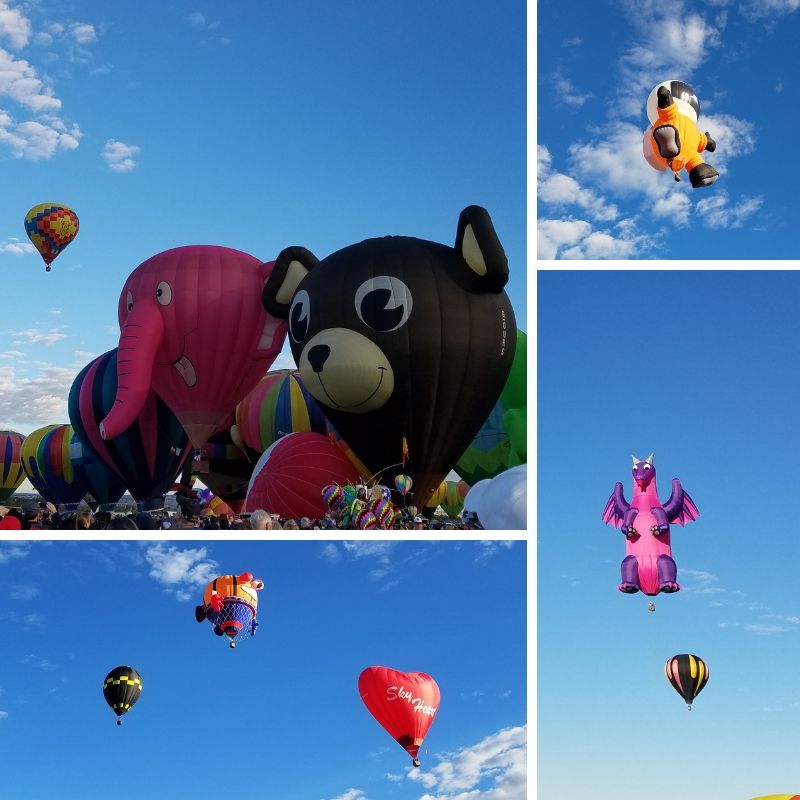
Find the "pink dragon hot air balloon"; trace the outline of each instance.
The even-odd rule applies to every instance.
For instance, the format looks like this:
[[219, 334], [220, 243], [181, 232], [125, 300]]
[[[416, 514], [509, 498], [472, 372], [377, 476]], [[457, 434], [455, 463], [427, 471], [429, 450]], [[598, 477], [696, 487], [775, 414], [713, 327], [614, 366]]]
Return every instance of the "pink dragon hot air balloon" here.
[[121, 331], [118, 354], [118, 389], [113, 408], [100, 424], [101, 435], [108, 440], [120, 435], [137, 417], [152, 387], [181, 422], [195, 447], [201, 447], [232, 413], [240, 400], [255, 386], [280, 352], [287, 330], [287, 322], [268, 315], [261, 303], [262, 289], [274, 266], [242, 252], [224, 247], [199, 245], [176, 248], [157, 254], [138, 266], [129, 276], [121, 292], [118, 313]]

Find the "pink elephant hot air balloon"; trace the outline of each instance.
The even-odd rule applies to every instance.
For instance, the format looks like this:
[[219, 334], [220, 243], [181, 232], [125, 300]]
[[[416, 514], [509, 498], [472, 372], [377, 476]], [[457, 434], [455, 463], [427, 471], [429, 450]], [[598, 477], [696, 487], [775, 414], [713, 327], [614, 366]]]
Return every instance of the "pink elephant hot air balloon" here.
[[239, 401], [258, 383], [282, 348], [288, 323], [268, 315], [261, 303], [262, 289], [274, 263], [263, 263], [251, 255], [225, 247], [199, 245], [176, 248], [157, 254], [138, 266], [129, 276], [121, 292], [118, 310], [121, 331], [118, 360], [118, 390], [113, 408], [100, 424], [101, 435], [108, 440], [120, 435], [137, 417], [152, 387], [181, 422], [195, 447], [201, 447], [232, 413]]

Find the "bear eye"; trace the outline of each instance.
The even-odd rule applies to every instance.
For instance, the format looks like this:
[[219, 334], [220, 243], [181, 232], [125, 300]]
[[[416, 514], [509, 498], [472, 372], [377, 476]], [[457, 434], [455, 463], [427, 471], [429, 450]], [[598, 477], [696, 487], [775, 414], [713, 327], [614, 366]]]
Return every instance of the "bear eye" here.
[[403, 281], [396, 277], [383, 275], [363, 282], [355, 293], [355, 305], [358, 316], [365, 325], [379, 332], [389, 332], [397, 329], [406, 323], [410, 316], [413, 304], [411, 292]]
[[126, 307], [129, 314], [133, 308], [133, 299], [131, 291], [129, 290], [126, 297]]
[[310, 296], [306, 290], [301, 290], [296, 295], [293, 300], [290, 310], [289, 317], [289, 328], [290, 334], [295, 342], [300, 342], [305, 339], [307, 334], [309, 325], [310, 303]]
[[163, 281], [158, 284], [156, 291], [156, 296], [158, 303], [165, 306], [170, 304], [172, 297], [172, 291], [170, 286], [167, 282]]

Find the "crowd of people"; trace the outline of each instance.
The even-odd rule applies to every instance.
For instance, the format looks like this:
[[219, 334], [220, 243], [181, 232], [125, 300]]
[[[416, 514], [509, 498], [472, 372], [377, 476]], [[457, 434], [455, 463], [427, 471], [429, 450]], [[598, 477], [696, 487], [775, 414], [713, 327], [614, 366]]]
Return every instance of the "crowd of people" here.
[[[307, 530], [341, 530], [332, 517], [287, 519], [259, 510], [237, 514], [222, 514], [217, 516], [205, 513], [201, 504], [194, 500], [182, 499], [177, 511], [158, 510], [123, 513], [104, 511], [93, 512], [88, 509], [73, 511], [60, 510], [50, 502], [29, 503], [19, 507], [0, 506], [0, 529], [37, 530]], [[457, 519], [431, 517], [403, 512], [393, 525], [394, 530], [456, 530], [481, 529], [475, 515], [463, 514]]]

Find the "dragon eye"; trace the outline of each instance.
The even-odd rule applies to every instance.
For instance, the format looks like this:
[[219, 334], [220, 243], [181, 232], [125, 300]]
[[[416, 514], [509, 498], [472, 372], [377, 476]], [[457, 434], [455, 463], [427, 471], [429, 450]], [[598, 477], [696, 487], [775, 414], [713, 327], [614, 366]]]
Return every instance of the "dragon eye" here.
[[306, 290], [301, 290], [295, 296], [290, 309], [289, 318], [289, 330], [293, 340], [298, 343], [305, 339], [308, 332], [310, 308], [310, 296]]
[[643, 466], [643, 467], [645, 470], [649, 470], [651, 467], [652, 466], [648, 463], [645, 463]]
[[383, 275], [368, 280], [361, 284], [355, 294], [355, 305], [357, 314], [364, 324], [378, 332], [388, 332], [398, 329], [407, 322], [410, 316], [413, 304], [411, 292], [403, 281], [396, 277]]

